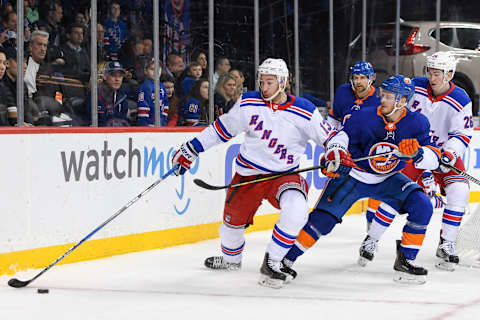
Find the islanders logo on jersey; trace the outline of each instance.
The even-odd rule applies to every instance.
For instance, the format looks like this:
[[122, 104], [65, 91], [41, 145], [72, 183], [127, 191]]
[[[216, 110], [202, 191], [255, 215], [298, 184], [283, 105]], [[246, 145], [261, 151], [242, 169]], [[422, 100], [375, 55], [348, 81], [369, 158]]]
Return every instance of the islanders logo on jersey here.
[[[369, 159], [369, 164], [372, 170], [377, 173], [382, 174], [391, 173], [389, 172], [393, 171], [400, 161], [394, 154], [386, 156], [381, 156]], [[384, 142], [380, 142], [373, 145], [370, 149], [369, 154], [370, 156], [384, 153], [396, 150], [398, 147], [392, 143]]]

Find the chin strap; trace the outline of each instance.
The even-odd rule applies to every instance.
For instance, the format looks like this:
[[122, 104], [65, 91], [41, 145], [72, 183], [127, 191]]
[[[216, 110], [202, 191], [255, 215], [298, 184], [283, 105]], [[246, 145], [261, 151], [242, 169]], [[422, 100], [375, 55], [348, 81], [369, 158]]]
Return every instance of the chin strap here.
[[394, 109], [388, 114], [383, 116], [388, 117], [389, 117], [393, 115], [396, 111], [400, 110], [406, 105], [398, 106], [399, 102], [400, 101], [396, 101], [395, 104]]

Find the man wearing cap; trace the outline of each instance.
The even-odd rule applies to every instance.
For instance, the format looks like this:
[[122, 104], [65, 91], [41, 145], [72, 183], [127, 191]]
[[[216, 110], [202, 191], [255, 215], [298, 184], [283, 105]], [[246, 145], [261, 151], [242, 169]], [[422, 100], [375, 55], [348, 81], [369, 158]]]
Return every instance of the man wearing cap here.
[[[127, 94], [121, 88], [125, 72], [121, 64], [117, 61], [109, 61], [106, 66], [103, 81], [98, 88], [98, 105], [97, 109], [98, 115], [98, 126], [128, 126], [128, 105]], [[89, 102], [87, 111], [90, 116], [91, 114], [91, 102]]]

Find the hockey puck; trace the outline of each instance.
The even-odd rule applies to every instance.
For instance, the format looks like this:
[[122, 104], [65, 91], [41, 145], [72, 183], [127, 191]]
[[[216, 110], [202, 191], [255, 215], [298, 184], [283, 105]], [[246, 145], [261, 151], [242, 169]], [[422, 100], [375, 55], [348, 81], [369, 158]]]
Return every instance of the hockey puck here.
[[45, 294], [49, 293], [49, 289], [39, 289], [41, 288], [37, 289], [37, 293], [41, 294]]

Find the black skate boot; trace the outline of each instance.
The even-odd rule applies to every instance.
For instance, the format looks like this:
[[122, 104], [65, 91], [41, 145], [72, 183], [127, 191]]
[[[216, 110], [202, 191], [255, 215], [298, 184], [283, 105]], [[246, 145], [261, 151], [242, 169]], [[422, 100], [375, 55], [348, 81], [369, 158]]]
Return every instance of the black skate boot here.
[[365, 239], [363, 241], [360, 248], [359, 249], [359, 258], [357, 262], [362, 267], [366, 266], [369, 262], [373, 260], [374, 256], [374, 254], [377, 250], [378, 246], [378, 240], [375, 240], [368, 235], [367, 235]]
[[261, 275], [259, 282], [259, 284], [273, 288], [281, 288], [285, 284], [286, 276], [280, 269], [282, 265], [281, 261], [275, 261], [270, 259], [268, 253], [265, 253], [264, 261], [260, 269]]
[[223, 257], [224, 256], [214, 256], [206, 259], [204, 263], [207, 268], [219, 270], [235, 271], [240, 269], [241, 267], [241, 263], [230, 263], [225, 261]]
[[448, 241], [444, 239], [440, 235], [439, 245], [436, 252], [436, 256], [442, 260], [436, 263], [436, 267], [443, 270], [450, 271], [454, 271], [456, 266], [459, 262], [459, 257], [455, 253], [455, 246], [454, 242]]
[[281, 262], [281, 266], [280, 270], [287, 276], [286, 279], [286, 283], [290, 282], [291, 281], [296, 278], [297, 274], [297, 272], [296, 271], [292, 269], [293, 263], [293, 261], [283, 258]]
[[411, 260], [407, 260], [403, 253], [400, 250], [400, 246], [401, 240], [396, 240], [397, 248], [397, 254], [394, 266], [395, 273], [394, 277], [394, 281], [403, 283], [422, 284], [426, 283], [426, 277], [428, 272], [424, 267], [414, 265]]

